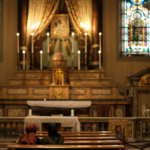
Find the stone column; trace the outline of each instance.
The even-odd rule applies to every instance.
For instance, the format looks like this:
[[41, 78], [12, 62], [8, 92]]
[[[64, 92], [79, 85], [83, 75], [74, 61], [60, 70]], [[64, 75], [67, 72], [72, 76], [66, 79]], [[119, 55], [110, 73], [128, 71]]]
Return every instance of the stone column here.
[[21, 48], [20, 53], [20, 60], [21, 60], [23, 59], [22, 54], [22, 48], [25, 49], [26, 45], [26, 40], [27, 26], [27, 22], [28, 6], [28, 0], [18, 0], [18, 31], [20, 34], [20, 50]]

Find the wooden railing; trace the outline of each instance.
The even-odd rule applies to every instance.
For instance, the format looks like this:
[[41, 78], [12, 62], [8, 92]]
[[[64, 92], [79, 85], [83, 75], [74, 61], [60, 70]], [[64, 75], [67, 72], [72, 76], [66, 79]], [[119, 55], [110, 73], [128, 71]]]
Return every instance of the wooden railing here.
[[[80, 126], [80, 130], [83, 131], [108, 131], [109, 129], [109, 122], [115, 120], [119, 120], [119, 122], [122, 122], [123, 120], [127, 120], [127, 127], [128, 137], [128, 141], [131, 142], [142, 141], [140, 142], [146, 141], [150, 141], [150, 117], [120, 117], [122, 118], [116, 117], [79, 117]], [[23, 134], [24, 134], [24, 117], [0, 117], [0, 139], [18, 139], [19, 136]]]

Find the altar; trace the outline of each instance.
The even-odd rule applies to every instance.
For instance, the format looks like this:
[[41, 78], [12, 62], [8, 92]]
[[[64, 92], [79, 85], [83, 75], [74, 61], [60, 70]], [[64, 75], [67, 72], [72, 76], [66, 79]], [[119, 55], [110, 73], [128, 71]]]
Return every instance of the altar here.
[[36, 124], [37, 126], [38, 131], [42, 131], [42, 123], [61, 123], [61, 127], [72, 127], [73, 131], [80, 131], [80, 123], [78, 119], [78, 117], [62, 116], [30, 116], [32, 117], [28, 116], [26, 118], [25, 116], [24, 127], [26, 127], [26, 124], [31, 123], [31, 122]]

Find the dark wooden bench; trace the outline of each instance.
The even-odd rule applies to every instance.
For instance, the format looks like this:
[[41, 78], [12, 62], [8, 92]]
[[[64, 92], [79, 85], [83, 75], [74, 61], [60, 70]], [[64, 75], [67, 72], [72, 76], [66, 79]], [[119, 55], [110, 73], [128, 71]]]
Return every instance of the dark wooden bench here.
[[[68, 137], [109, 137], [116, 136], [116, 134], [61, 134], [61, 136]], [[47, 134], [40, 134], [36, 133], [36, 136], [39, 137], [44, 137], [49, 135]]]
[[[113, 132], [109, 131], [60, 131], [57, 133], [62, 134], [71, 134], [69, 133], [74, 134], [110, 134]], [[48, 134], [48, 132], [46, 131], [38, 131], [35, 133], [40, 134]]]
[[118, 140], [65, 140], [64, 143], [64, 145], [105, 145], [103, 144], [107, 145], [118, 144], [123, 144], [122, 141]]
[[[65, 140], [114, 140], [117, 138], [115, 137], [64, 137]], [[43, 137], [38, 137], [41, 139], [43, 139]]]
[[8, 150], [17, 149], [79, 149], [77, 150], [82, 149], [91, 149], [91, 150], [95, 149], [104, 150], [116, 150], [125, 149], [124, 145], [7, 145]]

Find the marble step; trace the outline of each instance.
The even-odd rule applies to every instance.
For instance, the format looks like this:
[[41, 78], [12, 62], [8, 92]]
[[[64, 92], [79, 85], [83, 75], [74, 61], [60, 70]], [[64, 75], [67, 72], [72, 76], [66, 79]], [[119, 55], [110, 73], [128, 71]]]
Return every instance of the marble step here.
[[13, 79], [9, 79], [10, 86], [11, 85], [50, 85], [50, 78], [41, 78], [43, 79], [39, 78], [31, 78], [29, 79], [25, 78], [27, 79], [15, 78]]
[[51, 74], [51, 71], [47, 70], [18, 70], [20, 71], [16, 71], [16, 74], [17, 78], [50, 78]]
[[79, 70], [72, 70], [74, 71], [69, 71], [69, 78], [78, 78], [76, 77], [85, 78], [98, 78], [96, 79], [100, 78], [103, 79], [104, 77], [105, 71], [103, 70], [83, 70], [77, 71]]
[[105, 78], [101, 79], [93, 78], [69, 78], [69, 81], [70, 85], [109, 85], [111, 80], [111, 78]]

